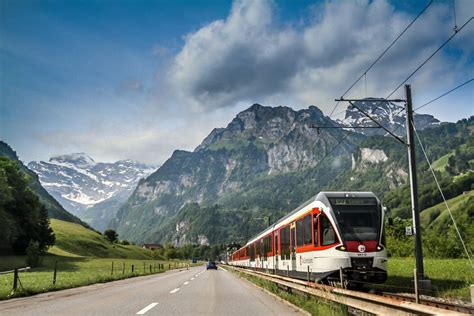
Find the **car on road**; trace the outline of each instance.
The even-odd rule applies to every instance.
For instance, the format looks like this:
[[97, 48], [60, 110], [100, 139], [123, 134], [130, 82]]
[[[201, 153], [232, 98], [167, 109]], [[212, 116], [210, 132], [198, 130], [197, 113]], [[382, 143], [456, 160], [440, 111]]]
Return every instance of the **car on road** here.
[[213, 261], [208, 261], [206, 265], [206, 269], [209, 270], [209, 269], [213, 269], [217, 270], [217, 264]]

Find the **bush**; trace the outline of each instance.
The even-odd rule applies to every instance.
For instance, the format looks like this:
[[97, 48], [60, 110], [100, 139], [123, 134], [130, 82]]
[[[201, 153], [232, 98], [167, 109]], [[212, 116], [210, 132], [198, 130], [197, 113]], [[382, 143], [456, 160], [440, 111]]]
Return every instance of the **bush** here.
[[26, 249], [26, 261], [28, 266], [32, 267], [36, 267], [40, 265], [41, 263], [41, 259], [40, 254], [41, 256], [41, 251], [39, 243], [36, 241], [30, 240], [30, 241], [27, 248]]

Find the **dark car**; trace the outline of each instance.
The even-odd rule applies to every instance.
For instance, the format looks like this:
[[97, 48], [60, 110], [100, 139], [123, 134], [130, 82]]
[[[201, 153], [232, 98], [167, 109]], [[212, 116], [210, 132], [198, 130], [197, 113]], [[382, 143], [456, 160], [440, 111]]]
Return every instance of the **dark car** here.
[[213, 269], [217, 270], [217, 266], [215, 262], [213, 261], [209, 261], [206, 265], [206, 269], [209, 270], [209, 269]]

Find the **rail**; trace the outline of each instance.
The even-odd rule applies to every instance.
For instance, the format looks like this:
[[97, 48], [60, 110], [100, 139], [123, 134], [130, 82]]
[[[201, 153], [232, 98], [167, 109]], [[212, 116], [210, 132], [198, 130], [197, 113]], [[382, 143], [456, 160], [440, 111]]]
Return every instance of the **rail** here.
[[226, 265], [225, 268], [233, 269], [246, 274], [258, 277], [287, 288], [292, 289], [314, 296], [359, 310], [374, 314], [387, 314], [410, 315], [414, 314], [429, 315], [437, 314], [454, 315], [472, 314], [473, 310], [472, 306], [457, 307], [454, 310], [439, 302], [437, 306], [427, 305], [425, 300], [421, 300], [419, 304], [414, 302], [409, 298], [405, 298], [401, 296], [395, 297], [385, 296], [361, 292], [300, 280], [285, 277]]

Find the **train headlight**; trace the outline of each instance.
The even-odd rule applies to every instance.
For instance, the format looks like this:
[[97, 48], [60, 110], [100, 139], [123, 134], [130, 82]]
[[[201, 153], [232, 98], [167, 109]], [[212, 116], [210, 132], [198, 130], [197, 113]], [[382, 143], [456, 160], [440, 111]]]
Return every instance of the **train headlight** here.
[[346, 246], [342, 245], [335, 248], [338, 250], [341, 251], [346, 251], [347, 250]]
[[377, 251], [380, 251], [384, 249], [381, 245], [377, 245], [377, 249], [376, 247]]

